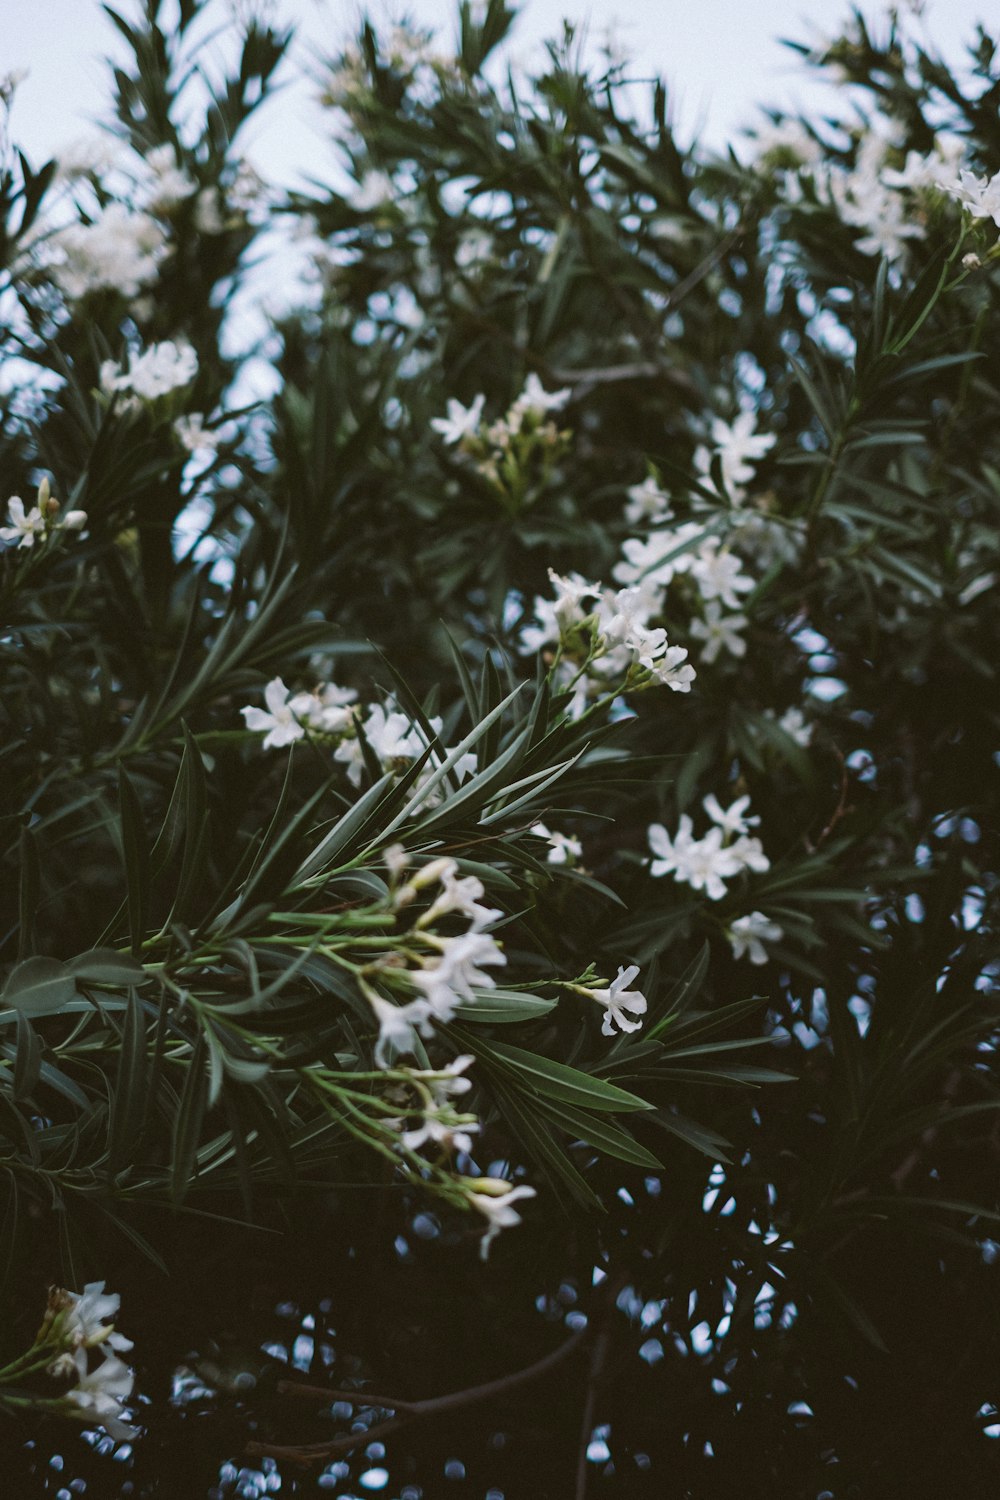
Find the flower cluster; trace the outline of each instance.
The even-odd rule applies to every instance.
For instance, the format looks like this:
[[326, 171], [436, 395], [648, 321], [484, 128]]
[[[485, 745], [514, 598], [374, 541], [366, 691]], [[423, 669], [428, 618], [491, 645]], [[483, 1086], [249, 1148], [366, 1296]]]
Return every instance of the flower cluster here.
[[[133, 1386], [134, 1374], [119, 1356], [132, 1348], [132, 1342], [116, 1331], [113, 1323], [120, 1305], [119, 1295], [106, 1293], [104, 1281], [88, 1283], [81, 1294], [57, 1287], [50, 1288], [45, 1314], [32, 1346], [0, 1371], [0, 1392], [4, 1406], [57, 1413], [101, 1426], [113, 1437], [123, 1441], [136, 1437], [136, 1429], [122, 1420]], [[64, 1383], [65, 1389], [56, 1397], [33, 1387], [33, 1377], [43, 1373], [50, 1380]], [[92, 1364], [91, 1356], [96, 1356], [100, 1362]]]
[[146, 285], [155, 279], [159, 265], [166, 253], [166, 236], [160, 225], [148, 213], [130, 210], [124, 203], [112, 201], [90, 222], [71, 224], [51, 235], [46, 242], [53, 278], [67, 297], [75, 300], [101, 290], [114, 290], [125, 297], [133, 297]]
[[152, 344], [142, 353], [130, 357], [128, 368], [124, 371], [113, 361], [103, 361], [100, 370], [101, 390], [108, 395], [124, 395], [126, 400], [119, 404], [135, 406], [137, 402], [133, 398], [150, 402], [191, 384], [197, 374], [198, 362], [194, 349], [184, 342], [166, 341]]
[[61, 531], [78, 532], [87, 524], [87, 513], [81, 510], [72, 510], [62, 513], [59, 503], [52, 496], [48, 479], [44, 477], [39, 486], [36, 504], [28, 511], [19, 495], [8, 499], [7, 518], [10, 524], [0, 527], [0, 540], [12, 547], [28, 549]]
[[[418, 1036], [432, 1037], [435, 1023], [451, 1021], [458, 1006], [475, 1004], [477, 990], [496, 988], [496, 981], [486, 970], [507, 964], [506, 954], [484, 929], [503, 914], [480, 903], [485, 889], [477, 876], [460, 877], [456, 861], [445, 856], [430, 862], [393, 891], [393, 904], [398, 912], [406, 909], [431, 886], [439, 886], [430, 904], [402, 937], [401, 944], [377, 968], [384, 985], [393, 989], [403, 1003], [388, 1000], [365, 982], [364, 990], [380, 1029], [374, 1052], [377, 1067], [389, 1067], [392, 1057], [414, 1052]], [[449, 916], [466, 920], [467, 930], [456, 935], [444, 935], [436, 930], [436, 923]]]
[[761, 874], [771, 867], [759, 838], [750, 835], [749, 829], [759, 823], [759, 817], [748, 815], [749, 795], [741, 796], [724, 810], [713, 794], [703, 798], [703, 806], [713, 825], [701, 839], [693, 838], [693, 820], [686, 814], [681, 815], [677, 832], [671, 840], [663, 824], [652, 824], [648, 829], [648, 840], [653, 856], [649, 873], [657, 878], [671, 873], [676, 881], [688, 884], [695, 890], [703, 890], [711, 900], [721, 900], [726, 894], [725, 882], [748, 870]]
[[551, 650], [556, 680], [573, 693], [568, 712], [578, 718], [591, 698], [610, 692], [629, 691], [660, 685], [687, 693], [696, 673], [686, 661], [687, 649], [669, 645], [665, 628], [649, 626], [654, 607], [650, 594], [641, 587], [626, 587], [615, 591], [587, 581], [575, 573], [565, 577], [549, 569], [555, 599], [535, 598], [533, 623], [521, 629], [520, 648], [522, 655]]
[[432, 419], [430, 425], [448, 447], [454, 447], [464, 460], [471, 463], [508, 509], [515, 512], [531, 502], [539, 488], [548, 480], [567, 443], [569, 435], [558, 428], [551, 415], [562, 411], [572, 395], [568, 388], [548, 393], [534, 373], [528, 375], [523, 389], [503, 416], [491, 422], [484, 421], [485, 396], [479, 393], [467, 409], [458, 400], [448, 399], [446, 416]]

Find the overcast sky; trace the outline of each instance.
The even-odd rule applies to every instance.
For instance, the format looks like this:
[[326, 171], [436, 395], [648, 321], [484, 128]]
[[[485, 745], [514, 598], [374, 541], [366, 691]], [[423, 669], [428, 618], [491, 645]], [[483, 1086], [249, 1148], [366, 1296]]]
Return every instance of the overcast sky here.
[[[558, 30], [563, 17], [588, 25], [593, 37], [602, 37], [610, 26], [641, 71], [660, 71], [672, 87], [675, 116], [684, 137], [697, 133], [714, 146], [724, 145], [763, 103], [816, 104], [815, 88], [793, 55], [779, 45], [779, 37], [808, 38], [811, 27], [830, 34], [848, 11], [845, 0], [523, 0], [513, 46], [515, 55], [529, 55], [542, 39]], [[107, 101], [107, 72], [102, 60], [118, 40], [96, 0], [0, 0], [0, 73], [27, 68], [29, 75], [18, 92], [11, 132], [35, 163], [88, 130], [87, 121], [101, 116]], [[288, 182], [317, 159], [318, 134], [308, 90], [290, 89], [278, 107], [257, 126], [249, 151], [256, 165], [268, 175]], [[301, 58], [333, 52], [362, 7], [353, 0], [262, 0], [278, 18], [298, 23]], [[1000, 0], [928, 0], [923, 24], [948, 57], [957, 57], [980, 17], [1000, 28]], [[454, 35], [457, 0], [374, 0], [373, 14], [397, 17], [407, 13], [450, 39]], [[867, 15], [885, 14], [880, 0], [861, 0]], [[118, 0], [119, 8], [131, 14], [136, 0]], [[217, 0], [215, 14], [224, 17], [229, 0]]]

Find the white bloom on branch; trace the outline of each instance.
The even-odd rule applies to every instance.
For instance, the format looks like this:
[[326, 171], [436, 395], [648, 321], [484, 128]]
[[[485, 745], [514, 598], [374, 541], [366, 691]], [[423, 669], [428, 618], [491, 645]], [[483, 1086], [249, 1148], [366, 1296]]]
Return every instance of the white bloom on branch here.
[[503, 1229], [517, 1226], [523, 1221], [512, 1205], [516, 1201], [536, 1197], [536, 1190], [528, 1185], [513, 1185], [498, 1178], [485, 1177], [476, 1179], [463, 1179], [468, 1190], [467, 1203], [487, 1218], [488, 1226], [480, 1244], [480, 1257], [486, 1261], [491, 1245]]
[[91, 1348], [105, 1344], [114, 1351], [123, 1352], [133, 1348], [132, 1342], [114, 1330], [113, 1324], [120, 1308], [120, 1294], [104, 1292], [105, 1281], [86, 1283], [83, 1293], [62, 1292], [62, 1296], [68, 1303], [64, 1316], [63, 1335], [74, 1348]]
[[17, 496], [12, 496], [8, 502], [8, 519], [11, 524], [0, 528], [0, 540], [20, 548], [32, 548], [36, 539], [43, 539], [46, 532], [46, 520], [39, 506], [35, 506], [26, 512], [23, 501]]
[[642, 1020], [633, 1018], [643, 1016], [647, 1009], [647, 1002], [642, 993], [627, 988], [639, 974], [639, 966], [633, 964], [627, 968], [619, 966], [618, 974], [608, 988], [591, 988], [579, 987], [581, 992], [606, 1008], [602, 1023], [602, 1034], [614, 1037], [616, 1025], [623, 1032], [634, 1032], [642, 1028]]
[[737, 798], [727, 809], [723, 809], [714, 794], [709, 794], [703, 800], [702, 805], [712, 821], [728, 835], [738, 835], [747, 833], [750, 828], [759, 824], [761, 818], [757, 815], [750, 816], [746, 813], [750, 803], [749, 794]]
[[216, 431], [210, 431], [205, 426], [205, 416], [199, 412], [190, 415], [177, 417], [173, 425], [175, 434], [186, 451], [191, 454], [202, 453], [209, 454], [217, 452], [220, 441], [220, 434]]
[[64, 1395], [63, 1400], [78, 1408], [81, 1419], [94, 1421], [105, 1428], [112, 1437], [122, 1441], [134, 1438], [138, 1430], [122, 1421], [125, 1404], [132, 1392], [134, 1380], [133, 1372], [115, 1356], [110, 1356], [92, 1370], [88, 1370], [85, 1350], [80, 1347], [76, 1357], [78, 1377], [77, 1384]]
[[425, 940], [438, 951], [440, 956], [425, 963], [422, 968], [408, 972], [413, 985], [422, 992], [437, 1018], [445, 1022], [452, 1018], [456, 1005], [475, 1003], [475, 988], [496, 988], [496, 982], [482, 966], [506, 966], [507, 958], [493, 938], [483, 933], [474, 931], [455, 937], [444, 937], [434, 934], [424, 934]]
[[691, 563], [690, 571], [697, 584], [702, 599], [708, 601], [719, 599], [723, 605], [734, 610], [739, 609], [740, 601], [738, 595], [754, 589], [754, 580], [743, 572], [740, 560], [731, 552], [726, 549], [720, 549], [717, 540], [712, 538], [704, 543]]
[[289, 691], [280, 677], [275, 677], [265, 688], [266, 711], [253, 706], [243, 708], [240, 711], [249, 730], [266, 733], [262, 748], [282, 748], [303, 738], [306, 730], [297, 716], [296, 707], [299, 701], [298, 697], [289, 701]]
[[643, 525], [647, 523], [663, 522], [672, 518], [672, 513], [669, 496], [663, 491], [652, 476], [648, 476], [641, 484], [630, 486], [627, 492], [629, 498], [625, 508], [625, 519], [631, 525]]
[[374, 1058], [377, 1068], [388, 1068], [395, 1056], [411, 1054], [414, 1050], [418, 1032], [427, 1038], [433, 1034], [432, 1020], [434, 1012], [427, 1000], [419, 997], [403, 1005], [397, 1005], [370, 991], [365, 991], [380, 1028], [374, 1051]]
[[535, 835], [546, 840], [550, 846], [546, 859], [548, 863], [555, 865], [566, 865], [581, 858], [583, 852], [581, 840], [558, 831], [552, 831], [544, 823], [540, 822], [531, 827], [530, 832]]
[[991, 178], [977, 176], [970, 171], [964, 170], [959, 173], [957, 181], [952, 182], [942, 179], [939, 184], [945, 192], [957, 199], [973, 218], [991, 218], [996, 226], [1000, 228], [1000, 172]]
[[472, 1087], [471, 1080], [463, 1076], [465, 1071], [475, 1060], [472, 1055], [461, 1055], [441, 1070], [409, 1070], [409, 1077], [430, 1092], [431, 1100], [424, 1110], [422, 1124], [402, 1134], [402, 1143], [409, 1150], [416, 1150], [428, 1142], [439, 1144], [447, 1150], [453, 1149], [468, 1153], [473, 1149], [472, 1134], [479, 1131], [481, 1123], [472, 1115], [457, 1115], [452, 1102], [454, 1098], [466, 1092]]
[[764, 942], [779, 942], [784, 936], [783, 929], [759, 911], [754, 911], [732, 922], [727, 932], [727, 937], [731, 945], [734, 959], [740, 960], [745, 954], [753, 965], [760, 966], [767, 963], [769, 956], [764, 946]]
[[740, 873], [743, 863], [735, 851], [735, 846], [724, 847], [722, 829], [714, 827], [701, 839], [690, 842], [679, 855], [675, 875], [676, 880], [689, 884], [694, 890], [704, 890], [710, 900], [721, 900], [726, 894], [725, 880]]
[[188, 386], [196, 376], [198, 369], [197, 355], [189, 343], [168, 340], [152, 344], [140, 355], [132, 357], [127, 371], [121, 372], [113, 362], [107, 361], [102, 364], [100, 373], [101, 387], [108, 394], [131, 393], [143, 400], [154, 401], [174, 390]]
[[444, 871], [441, 877], [441, 891], [420, 921], [420, 926], [431, 926], [439, 917], [452, 913], [457, 913], [470, 920], [472, 932], [477, 932], [502, 916], [502, 912], [479, 904], [479, 900], [485, 893], [483, 883], [475, 876], [459, 877], [454, 861], [448, 861], [452, 868]]
[[455, 445], [461, 443], [463, 439], [475, 436], [479, 428], [486, 396], [479, 393], [467, 409], [458, 401], [452, 398], [447, 401], [447, 415], [443, 418], [432, 418], [430, 424], [431, 428], [440, 434], [446, 445]]
[[524, 388], [513, 404], [508, 414], [513, 432], [520, 429], [520, 419], [527, 415], [540, 416], [563, 409], [571, 397], [571, 390], [566, 388], [553, 392], [546, 392], [536, 374], [533, 372], [528, 375]]
[[671, 839], [663, 824], [651, 824], [647, 831], [648, 844], [654, 856], [650, 866], [650, 874], [657, 878], [676, 871], [693, 841], [693, 826], [691, 818], [686, 814], [681, 814], [677, 834]]
[[712, 665], [724, 649], [739, 660], [746, 654], [747, 646], [741, 632], [747, 628], [749, 621], [748, 617], [740, 612], [724, 614], [717, 598], [705, 603], [703, 619], [694, 619], [690, 625], [690, 635], [705, 642], [700, 657], [706, 665]]
[[744, 411], [730, 424], [719, 418], [713, 418], [710, 430], [711, 447], [703, 445], [696, 450], [694, 457], [696, 470], [710, 483], [712, 457], [717, 454], [719, 458], [724, 489], [731, 498], [739, 502], [746, 494], [745, 486], [753, 479], [756, 465], [776, 442], [776, 435], [756, 432], [756, 412]]
[[125, 297], [132, 297], [155, 277], [159, 263], [167, 251], [164, 230], [148, 214], [130, 211], [123, 203], [111, 202], [93, 223], [69, 225], [52, 236], [46, 243], [46, 249], [55, 251], [59, 259], [52, 267], [52, 275], [67, 296], [76, 299], [98, 290], [113, 289]]
[[740, 869], [747, 869], [757, 873], [764, 873], [770, 869], [770, 861], [764, 851], [763, 846], [759, 838], [741, 835], [729, 846], [727, 851], [738, 863]]

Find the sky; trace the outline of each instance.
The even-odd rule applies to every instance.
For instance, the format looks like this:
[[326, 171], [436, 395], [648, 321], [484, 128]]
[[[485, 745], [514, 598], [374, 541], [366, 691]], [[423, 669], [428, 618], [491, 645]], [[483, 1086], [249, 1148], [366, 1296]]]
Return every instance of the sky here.
[[[515, 58], [528, 58], [545, 37], [558, 33], [563, 17], [586, 27], [597, 42], [611, 30], [641, 72], [661, 72], [672, 89], [673, 109], [682, 140], [695, 135], [714, 147], [725, 147], [755, 115], [758, 104], [822, 107], [823, 96], [795, 56], [780, 45], [778, 38], [808, 39], [814, 32], [833, 33], [847, 12], [847, 0], [523, 0], [512, 46]], [[16, 99], [10, 132], [35, 164], [71, 140], [92, 132], [87, 122], [101, 116], [108, 97], [105, 57], [119, 40], [96, 0], [0, 0], [0, 74], [28, 69]], [[252, 161], [265, 175], [286, 183], [301, 177], [322, 150], [316, 113], [306, 86], [290, 86], [277, 107], [257, 125], [247, 143]], [[299, 62], [307, 63], [335, 51], [362, 7], [356, 0], [216, 0], [216, 15], [252, 3], [299, 27]], [[1000, 0], [928, 0], [921, 23], [947, 57], [958, 57], [978, 18], [1000, 23]], [[448, 39], [454, 36], [457, 0], [372, 0], [371, 12], [392, 18], [408, 14]], [[860, 0], [868, 16], [885, 14], [881, 0]], [[127, 15], [138, 0], [115, 0]]]

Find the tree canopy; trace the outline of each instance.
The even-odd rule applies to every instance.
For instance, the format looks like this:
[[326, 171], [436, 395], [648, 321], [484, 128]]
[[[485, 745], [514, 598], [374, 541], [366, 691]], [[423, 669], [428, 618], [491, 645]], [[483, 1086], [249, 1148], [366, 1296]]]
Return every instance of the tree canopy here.
[[[905, 6], [798, 51], [841, 85], [826, 116], [767, 114], [725, 157], [676, 138], [665, 85], [611, 54], [595, 62], [571, 27], [526, 71], [509, 63], [505, 0], [460, 5], [457, 48], [407, 25], [365, 24], [341, 55], [311, 62], [341, 167], [294, 192], [264, 183], [242, 153], [246, 121], [279, 105], [292, 37], [260, 16], [226, 21], [211, 0], [146, 1], [108, 16], [132, 58], [114, 68], [112, 128], [39, 169], [8, 143], [0, 174], [0, 634], [4, 919], [0, 933], [0, 1255], [11, 1299], [0, 1401], [35, 1494], [53, 1445], [99, 1494], [290, 1493], [547, 1496], [995, 1494], [998, 1466], [997, 796], [1000, 485], [1000, 80], [995, 39], [980, 29], [961, 69], [945, 64]], [[287, 309], [259, 334], [247, 308], [264, 275], [293, 281]]]

